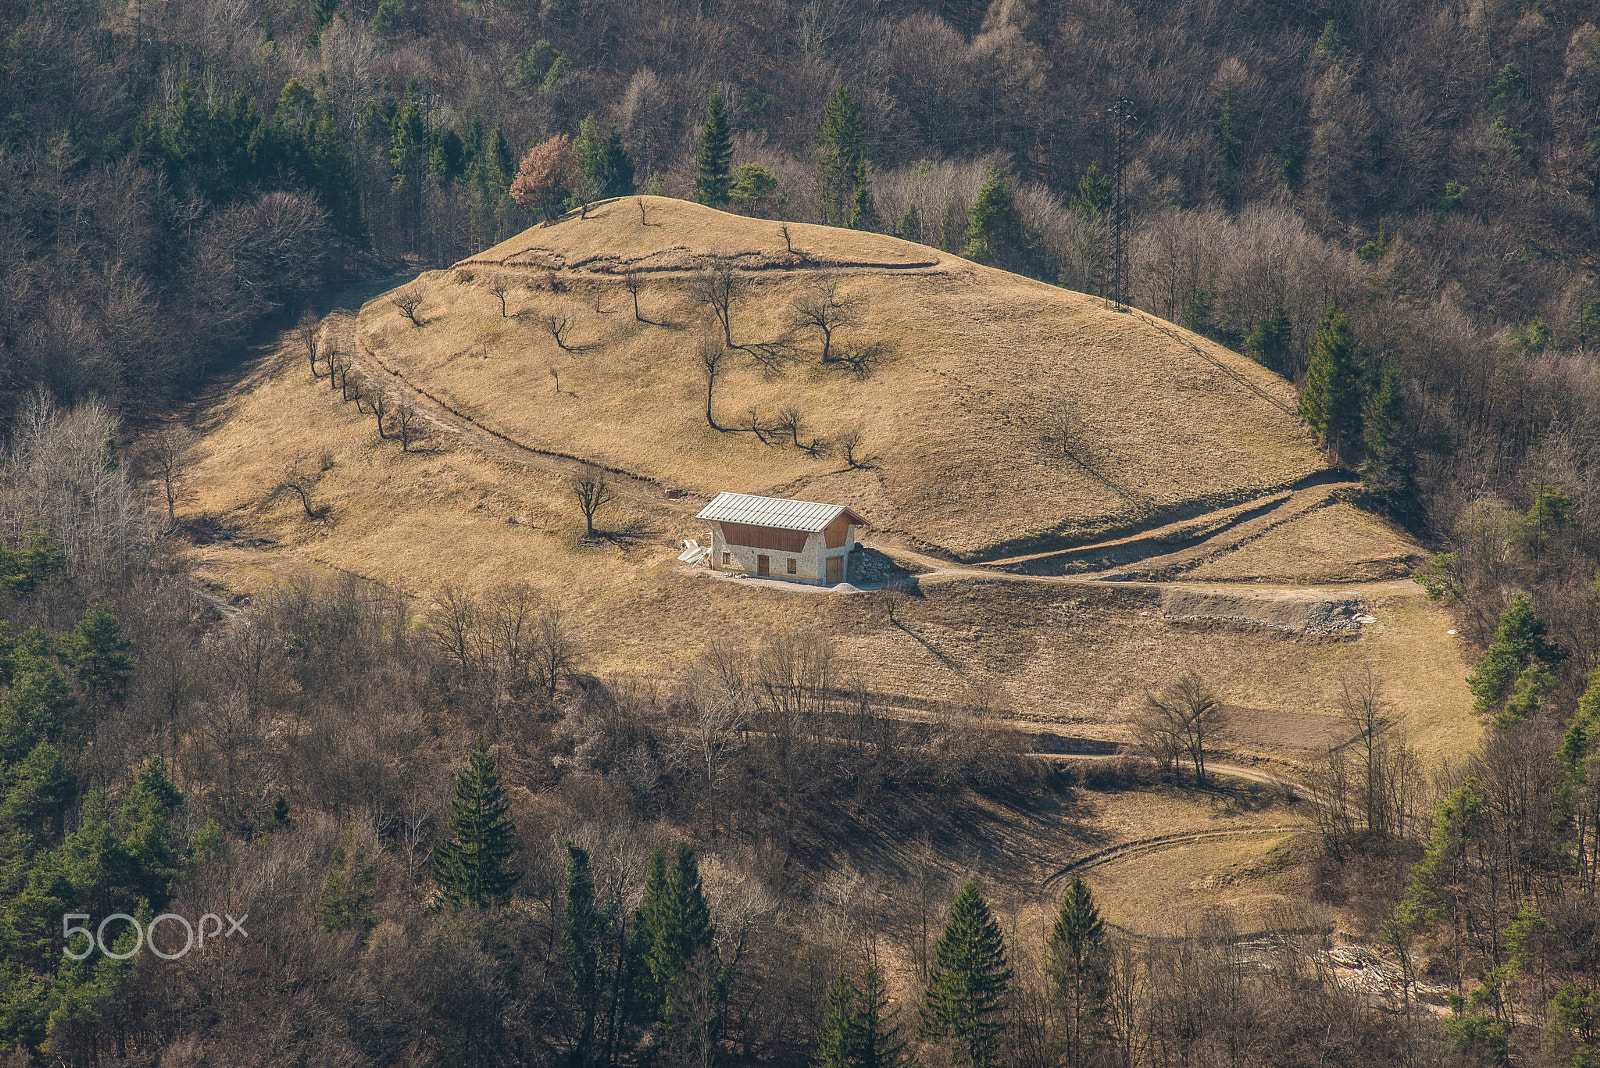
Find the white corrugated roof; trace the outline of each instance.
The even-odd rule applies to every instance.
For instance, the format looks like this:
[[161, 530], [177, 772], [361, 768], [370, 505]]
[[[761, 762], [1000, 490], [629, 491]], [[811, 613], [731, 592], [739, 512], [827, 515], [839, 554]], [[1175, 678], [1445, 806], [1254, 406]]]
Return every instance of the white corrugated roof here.
[[849, 511], [854, 522], [865, 525], [864, 519], [844, 506], [812, 502], [763, 497], [722, 491], [695, 517], [711, 521], [724, 521], [796, 531], [819, 532], [843, 512]]

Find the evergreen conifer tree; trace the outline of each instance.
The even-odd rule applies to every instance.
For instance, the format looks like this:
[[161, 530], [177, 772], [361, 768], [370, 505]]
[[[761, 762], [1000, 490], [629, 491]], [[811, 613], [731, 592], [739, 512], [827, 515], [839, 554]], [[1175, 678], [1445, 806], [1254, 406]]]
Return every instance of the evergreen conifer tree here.
[[819, 210], [823, 222], [830, 225], [844, 225], [852, 215], [859, 177], [864, 180], [864, 150], [862, 125], [859, 109], [846, 87], [839, 84], [825, 107], [820, 136], [822, 152], [818, 165], [817, 185]]
[[635, 170], [618, 133], [612, 128], [602, 127], [591, 114], [582, 120], [573, 147], [588, 185], [598, 200], [627, 195], [633, 192]]
[[333, 855], [331, 871], [318, 900], [317, 919], [329, 931], [354, 930], [362, 944], [377, 921], [369, 911], [376, 897], [375, 866], [363, 847], [356, 843], [353, 830], [347, 829]]
[[[1481, 715], [1496, 712], [1511, 697], [1527, 672], [1536, 671], [1542, 665], [1552, 665], [1565, 658], [1565, 652], [1545, 639], [1546, 625], [1536, 615], [1533, 603], [1526, 594], [1518, 593], [1501, 615], [1494, 640], [1468, 679], [1468, 687], [1475, 697], [1474, 711]], [[1529, 687], [1537, 685], [1537, 679], [1531, 676], [1527, 680]]]
[[1012, 973], [1006, 962], [1006, 951], [1001, 929], [990, 913], [989, 905], [973, 883], [967, 883], [956, 897], [937, 947], [920, 1015], [919, 1037], [947, 1044], [958, 1063], [975, 1068], [988, 1068], [998, 1063], [1000, 1035], [1004, 1027], [1003, 1010]]
[[183, 802], [182, 796], [167, 774], [162, 758], [150, 757], [141, 767], [119, 813], [121, 828], [120, 848], [127, 861], [127, 883], [134, 897], [143, 899], [159, 911], [170, 900], [172, 885], [182, 868], [182, 858], [173, 821]]
[[581, 1023], [572, 1058], [573, 1064], [580, 1067], [591, 1063], [605, 983], [601, 970], [601, 954], [611, 926], [608, 917], [597, 908], [589, 855], [585, 850], [568, 841], [567, 889], [562, 931], [567, 957], [569, 981]]
[[1331, 308], [1317, 328], [1314, 352], [1306, 372], [1304, 386], [1299, 404], [1299, 412], [1323, 444], [1338, 454], [1357, 440], [1361, 429], [1361, 408], [1362, 402], [1360, 349], [1347, 316], [1339, 309]]
[[705, 120], [702, 126], [699, 153], [697, 159], [696, 202], [710, 206], [720, 206], [728, 202], [731, 179], [730, 169], [733, 151], [729, 126], [725, 112], [725, 100], [722, 86], [714, 87], [708, 100]]
[[876, 208], [871, 192], [864, 158], [858, 161], [854, 179], [855, 185], [854, 197], [848, 227], [854, 230], [876, 230], [878, 223]]
[[1013, 196], [1009, 181], [1004, 175], [991, 168], [969, 212], [969, 223], [966, 249], [961, 253], [965, 257], [979, 263], [998, 264], [1004, 261], [1017, 227], [1017, 221]]
[[898, 1006], [891, 1006], [882, 975], [875, 966], [868, 965], [862, 977], [856, 1014], [856, 1050], [854, 1064], [857, 1068], [899, 1068], [905, 1061], [906, 1040], [901, 1036]]
[[818, 1038], [817, 1048], [812, 1064], [814, 1068], [855, 1068], [858, 1062], [857, 1051], [856, 1012], [857, 989], [842, 970], [829, 989], [827, 1001], [828, 1006]]
[[1245, 353], [1262, 365], [1275, 370], [1283, 370], [1292, 340], [1292, 325], [1282, 305], [1278, 305], [1270, 316], [1260, 321], [1254, 329], [1244, 339]]
[[73, 671], [82, 685], [95, 693], [113, 696], [120, 695], [133, 671], [134, 662], [127, 654], [133, 643], [123, 637], [119, 621], [101, 605], [93, 604], [87, 609], [84, 616], [62, 639], [59, 646], [61, 660]]
[[481, 736], [469, 758], [468, 767], [458, 776], [449, 824], [449, 836], [435, 847], [431, 867], [443, 901], [453, 906], [491, 907], [507, 904], [521, 874], [505, 867], [515, 849], [515, 829], [493, 760]]
[[701, 955], [714, 955], [714, 929], [698, 871], [698, 864], [693, 849], [686, 843], [679, 844], [670, 862], [659, 849], [653, 856], [644, 895], [635, 923], [642, 1009], [653, 1010], [654, 1021], [665, 1033], [674, 1029], [679, 1013], [679, 983]]
[[1392, 364], [1385, 362], [1365, 405], [1362, 431], [1364, 451], [1361, 476], [1364, 487], [1395, 519], [1405, 523], [1414, 521], [1419, 510], [1414, 459], [1405, 419], [1399, 378]]
[[1064, 894], [1059, 912], [1047, 941], [1047, 967], [1066, 1021], [1062, 1064], [1068, 1068], [1082, 1068], [1089, 1063], [1101, 1041], [1109, 993], [1109, 972], [1103, 922], [1087, 885], [1081, 876], [1075, 875]]

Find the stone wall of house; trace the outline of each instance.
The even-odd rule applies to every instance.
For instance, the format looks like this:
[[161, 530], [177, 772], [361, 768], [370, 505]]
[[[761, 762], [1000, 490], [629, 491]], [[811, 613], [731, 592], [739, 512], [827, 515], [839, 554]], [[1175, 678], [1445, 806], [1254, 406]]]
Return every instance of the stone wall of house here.
[[[841, 557], [846, 561], [841, 566], [844, 580], [848, 580], [848, 553], [855, 546], [853, 526], [849, 532], [844, 547], [826, 549], [824, 535], [820, 532], [809, 535], [802, 551], [798, 553], [731, 544], [726, 541], [721, 523], [713, 522], [711, 566], [719, 570], [744, 572], [753, 576], [759, 574], [759, 555], [770, 557], [770, 578], [821, 585], [826, 583], [826, 557]], [[789, 559], [795, 561], [795, 572], [791, 574], [787, 569]]]

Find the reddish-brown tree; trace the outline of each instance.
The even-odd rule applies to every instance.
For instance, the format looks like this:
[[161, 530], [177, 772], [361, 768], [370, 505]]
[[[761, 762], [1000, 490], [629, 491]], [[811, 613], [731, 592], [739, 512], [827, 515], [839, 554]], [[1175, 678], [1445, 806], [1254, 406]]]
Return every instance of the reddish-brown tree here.
[[569, 135], [563, 134], [534, 146], [522, 160], [517, 174], [510, 187], [509, 193], [517, 203], [538, 209], [547, 223], [555, 217], [563, 196], [580, 175], [580, 164]]

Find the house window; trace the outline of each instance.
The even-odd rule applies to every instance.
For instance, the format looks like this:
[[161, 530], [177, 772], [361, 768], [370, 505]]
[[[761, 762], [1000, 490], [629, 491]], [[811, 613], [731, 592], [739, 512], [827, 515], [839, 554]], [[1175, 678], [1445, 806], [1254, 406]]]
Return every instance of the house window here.
[[731, 564], [731, 553], [725, 550], [721, 555], [721, 563], [725, 566]]
[[790, 557], [786, 562], [786, 569], [788, 574], [797, 574], [797, 559]]

